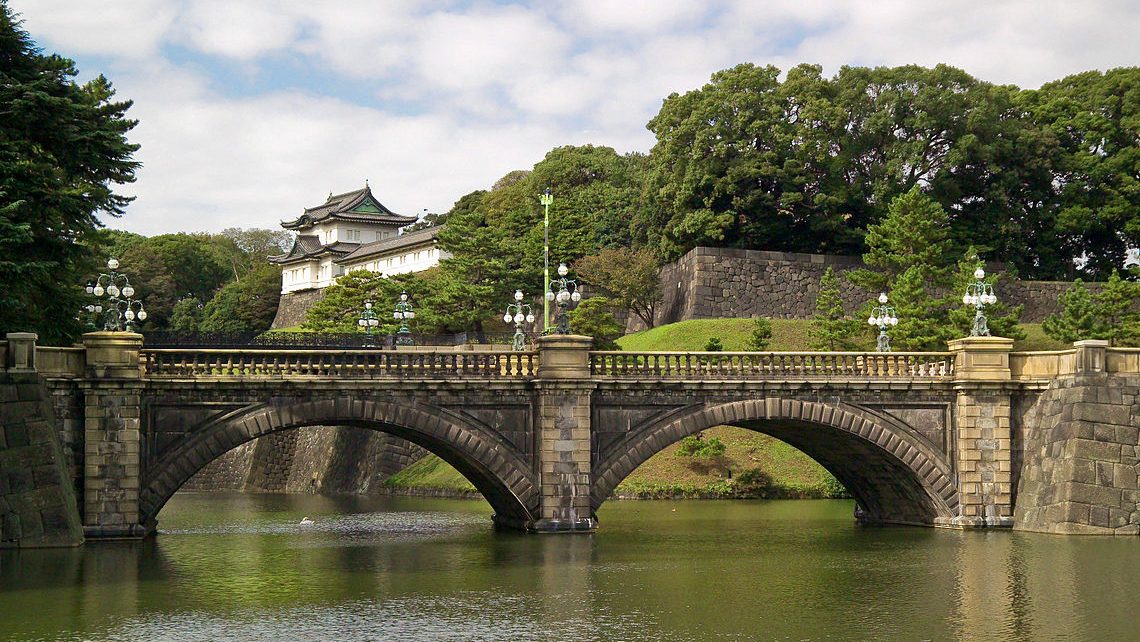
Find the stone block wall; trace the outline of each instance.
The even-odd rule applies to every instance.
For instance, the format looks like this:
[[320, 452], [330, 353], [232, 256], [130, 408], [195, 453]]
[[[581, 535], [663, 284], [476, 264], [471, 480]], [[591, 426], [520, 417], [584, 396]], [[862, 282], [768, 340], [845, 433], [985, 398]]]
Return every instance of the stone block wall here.
[[1059, 533], [1140, 535], [1140, 376], [1099, 374], [1083, 374], [1055, 379], [1022, 419], [1025, 448], [1015, 510], [1015, 529]]
[[325, 289], [312, 289], [282, 294], [279, 301], [277, 313], [270, 329], [275, 329], [297, 326], [304, 322], [307, 309], [324, 298]]
[[[839, 275], [864, 266], [860, 258], [855, 257], [719, 248], [697, 247], [660, 271], [664, 299], [659, 308], [657, 324], [664, 324], [695, 318], [756, 317], [807, 319], [813, 317], [820, 278], [829, 266]], [[1025, 306], [1021, 319], [1026, 322], [1038, 322], [1059, 310], [1058, 296], [1072, 285], [1064, 282], [1019, 281], [1003, 285], [998, 293], [1004, 303]], [[847, 310], [853, 313], [874, 296], [840, 277], [841, 297]], [[642, 329], [643, 325], [635, 316], [627, 321], [629, 331]]]
[[21, 374], [0, 373], [0, 547], [74, 546], [83, 543], [83, 534], [73, 482], [59, 437], [60, 430], [50, 399], [50, 392], [40, 377], [33, 373]]
[[268, 435], [239, 446], [207, 465], [182, 487], [188, 491], [225, 491], [242, 490], [266, 492], [352, 494], [387, 493], [383, 481], [426, 455], [427, 451], [410, 442], [385, 433], [360, 428], [316, 426]]

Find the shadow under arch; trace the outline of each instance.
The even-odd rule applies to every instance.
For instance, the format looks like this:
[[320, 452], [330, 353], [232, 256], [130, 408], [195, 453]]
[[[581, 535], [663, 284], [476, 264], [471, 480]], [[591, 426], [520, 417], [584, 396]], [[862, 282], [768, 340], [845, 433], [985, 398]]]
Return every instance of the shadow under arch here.
[[494, 522], [513, 528], [528, 528], [538, 513], [540, 497], [531, 467], [513, 447], [487, 428], [443, 409], [425, 404], [401, 404], [342, 397], [308, 401], [275, 399], [245, 407], [217, 418], [194, 431], [192, 435], [162, 456], [145, 475], [139, 498], [139, 521], [149, 531], [153, 530], [160, 510], [179, 488], [208, 463], [235, 447], [259, 437], [282, 431], [322, 425], [347, 426], [377, 430], [412, 441], [448, 462], [470, 481], [494, 509]]
[[863, 511], [860, 519], [871, 522], [927, 525], [959, 515], [959, 497], [955, 476], [948, 460], [916, 432], [893, 417], [848, 404], [770, 398], [703, 405], [680, 415], [672, 414], [638, 430], [613, 453], [603, 453], [596, 467], [591, 501], [595, 512], [625, 477], [656, 453], [680, 439], [717, 425], [730, 425], [753, 430], [778, 438], [807, 454], [838, 478], [857, 500]]

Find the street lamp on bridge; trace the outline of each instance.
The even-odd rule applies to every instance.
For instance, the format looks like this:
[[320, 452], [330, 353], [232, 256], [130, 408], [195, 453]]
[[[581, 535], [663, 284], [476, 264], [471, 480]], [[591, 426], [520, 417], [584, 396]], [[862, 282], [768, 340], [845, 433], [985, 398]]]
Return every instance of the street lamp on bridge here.
[[373, 303], [369, 300], [364, 302], [364, 309], [357, 321], [358, 325], [364, 330], [366, 336], [364, 345], [369, 347], [374, 345], [372, 338], [372, 330], [379, 325], [379, 320], [373, 308]]
[[524, 323], [531, 324], [535, 321], [531, 305], [522, 303], [525, 295], [520, 289], [514, 293], [515, 304], [508, 304], [503, 319], [506, 324], [515, 323], [515, 333], [513, 338], [512, 349], [515, 351], [523, 351], [526, 347], [526, 338], [522, 328]]
[[971, 336], [990, 336], [987, 319], [984, 314], [985, 305], [991, 305], [998, 302], [992, 285], [984, 281], [985, 277], [985, 270], [979, 266], [973, 273], [975, 282], [967, 285], [966, 291], [962, 298], [963, 304], [975, 306], [975, 316], [971, 330]]
[[868, 325], [879, 327], [879, 334], [877, 338], [876, 351], [881, 352], [889, 352], [891, 350], [887, 328], [897, 325], [899, 320], [896, 315], [895, 310], [892, 306], [887, 305], [888, 297], [884, 291], [878, 298], [879, 306], [874, 307], [868, 320]]
[[[145, 321], [147, 313], [141, 300], [133, 298], [135, 291], [126, 274], [115, 271], [121, 266], [117, 259], [111, 257], [107, 263], [108, 273], [100, 273], [96, 281], [88, 283], [85, 289], [87, 293], [96, 297], [108, 296], [107, 313], [105, 319], [104, 330], [113, 331], [133, 331], [135, 322]], [[100, 304], [85, 308], [90, 312], [97, 313], [103, 308]]]
[[[556, 319], [556, 333], [565, 335], [570, 333], [568, 314], [570, 308], [582, 299], [576, 281], [566, 278], [569, 270], [564, 263], [560, 263], [558, 269], [559, 279], [551, 281], [544, 297], [547, 302], [556, 302], [558, 307]], [[558, 292], [554, 291], [554, 286], [558, 286]]]
[[413, 319], [415, 315], [412, 304], [409, 301], [409, 297], [406, 291], [400, 293], [399, 301], [395, 305], [393, 316], [401, 325], [397, 332], [395, 343], [398, 346], [409, 346], [414, 345], [414, 341], [411, 335], [408, 325], [408, 320]]

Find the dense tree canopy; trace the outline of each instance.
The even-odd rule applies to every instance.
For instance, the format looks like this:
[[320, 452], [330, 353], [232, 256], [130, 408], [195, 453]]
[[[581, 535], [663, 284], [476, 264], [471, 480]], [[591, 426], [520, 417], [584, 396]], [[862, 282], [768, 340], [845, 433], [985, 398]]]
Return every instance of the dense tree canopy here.
[[0, 331], [35, 331], [46, 342], [58, 342], [74, 336], [81, 328], [75, 316], [80, 304], [82, 273], [95, 262], [86, 240], [101, 224], [100, 215], [119, 216], [130, 199], [114, 191], [115, 186], [132, 182], [138, 164], [131, 159], [138, 146], [128, 142], [127, 134], [136, 123], [125, 116], [131, 102], [115, 100], [110, 82], [102, 75], [82, 85], [73, 82], [77, 72], [73, 62], [57, 55], [44, 55], [22, 28], [5, 2], [0, 2], [0, 254], [0, 280], [5, 284], [0, 294]]
[[669, 96], [649, 126], [658, 140], [648, 159], [644, 196], [634, 228], [635, 241], [655, 247], [670, 259], [697, 245], [852, 254], [863, 252], [865, 230], [886, 215], [886, 205], [896, 196], [919, 186], [949, 214], [948, 240], [957, 254], [972, 244], [984, 248], [987, 259], [1004, 261], [1028, 278], [1071, 278], [1076, 258], [1086, 255], [1090, 274], [1103, 277], [1123, 260], [1125, 246], [1140, 244], [1140, 125], [1140, 68], [1079, 74], [1031, 91], [990, 84], [951, 67], [842, 68], [832, 79], [824, 78], [818, 65], [797, 65], [781, 83], [778, 68], [744, 64], [716, 73], [703, 89]]

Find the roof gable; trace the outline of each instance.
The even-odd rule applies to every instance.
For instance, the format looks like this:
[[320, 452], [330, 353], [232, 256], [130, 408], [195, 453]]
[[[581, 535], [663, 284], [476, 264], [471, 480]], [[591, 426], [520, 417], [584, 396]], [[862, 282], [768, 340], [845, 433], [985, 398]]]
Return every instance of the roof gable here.
[[293, 230], [304, 229], [327, 220], [341, 220], [359, 223], [368, 223], [401, 226], [410, 224], [417, 219], [413, 216], [405, 216], [394, 213], [377, 200], [371, 192], [367, 183], [363, 189], [336, 195], [330, 195], [324, 204], [305, 209], [301, 216], [291, 221], [282, 221], [282, 227]]

